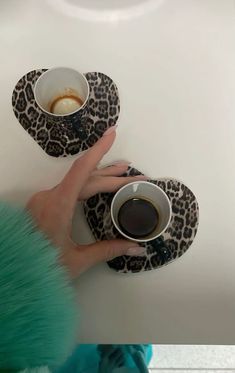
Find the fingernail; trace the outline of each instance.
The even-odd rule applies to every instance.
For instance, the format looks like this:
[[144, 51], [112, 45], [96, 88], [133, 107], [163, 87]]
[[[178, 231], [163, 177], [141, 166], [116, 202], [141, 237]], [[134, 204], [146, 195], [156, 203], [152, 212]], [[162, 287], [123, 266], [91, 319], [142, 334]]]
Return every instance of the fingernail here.
[[130, 162], [126, 162], [125, 161], [121, 162], [113, 163], [113, 166], [118, 167], [127, 167], [132, 163]]
[[150, 178], [144, 175], [138, 175], [133, 177], [137, 178], [141, 180], [146, 180], [144, 181], [150, 180]]
[[109, 135], [115, 131], [117, 127], [117, 125], [115, 125], [111, 127], [104, 132], [103, 136], [108, 136]]
[[132, 247], [127, 250], [126, 255], [133, 256], [137, 256], [144, 253], [147, 250], [143, 247], [137, 246], [136, 247]]

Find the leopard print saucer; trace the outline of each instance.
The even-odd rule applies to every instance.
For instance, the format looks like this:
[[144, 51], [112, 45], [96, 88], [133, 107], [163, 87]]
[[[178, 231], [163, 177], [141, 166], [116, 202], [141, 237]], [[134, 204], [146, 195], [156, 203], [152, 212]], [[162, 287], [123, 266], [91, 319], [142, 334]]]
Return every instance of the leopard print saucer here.
[[85, 74], [90, 86], [90, 94], [88, 104], [88, 112], [83, 125], [76, 132], [71, 126], [62, 123], [54, 124], [47, 118], [37, 105], [34, 98], [33, 89], [36, 82], [40, 75], [48, 69], [40, 69], [31, 71], [22, 77], [15, 86], [12, 96], [12, 104], [14, 113], [19, 122], [22, 126], [33, 138], [48, 155], [56, 157], [73, 155], [85, 150], [92, 146], [102, 135], [108, 128], [116, 124], [119, 116], [120, 106], [118, 90], [111, 78], [104, 74], [99, 72], [90, 72]]
[[[199, 217], [199, 207], [196, 198], [190, 189], [181, 182], [174, 179], [157, 179], [155, 180], [149, 180], [163, 189], [168, 196], [172, 205], [172, 218], [168, 228], [158, 239], [140, 245], [146, 248], [146, 252], [140, 256], [135, 257], [127, 256], [122, 256], [114, 259], [108, 262], [109, 267], [120, 273], [133, 273], [147, 271], [159, 268], [171, 262], [180, 257], [188, 250], [194, 239], [197, 232]], [[117, 238], [122, 238], [112, 223], [110, 211], [111, 202], [114, 194], [106, 193], [98, 194], [84, 202], [84, 212], [89, 225], [96, 240], [101, 240]], [[139, 171], [130, 167], [125, 176], [132, 175], [137, 175], [141, 174]]]

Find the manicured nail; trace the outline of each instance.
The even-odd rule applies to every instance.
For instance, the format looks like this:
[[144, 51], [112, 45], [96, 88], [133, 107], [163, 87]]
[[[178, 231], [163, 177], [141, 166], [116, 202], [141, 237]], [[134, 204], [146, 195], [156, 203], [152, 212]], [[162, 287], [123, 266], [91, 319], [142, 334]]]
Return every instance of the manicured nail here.
[[127, 162], [123, 161], [124, 162], [119, 162], [113, 163], [113, 166], [123, 168], [121, 167], [126, 167], [130, 166], [131, 162]]
[[136, 178], [140, 180], [144, 180], [145, 181], [150, 180], [150, 178], [144, 175], [136, 175], [138, 176], [133, 176]]
[[137, 247], [132, 247], [127, 250], [126, 255], [133, 256], [137, 256], [142, 254], [146, 252], [146, 249], [144, 247], [136, 246]]
[[117, 127], [117, 125], [115, 125], [111, 127], [104, 132], [103, 136], [108, 136], [109, 135], [115, 131]]

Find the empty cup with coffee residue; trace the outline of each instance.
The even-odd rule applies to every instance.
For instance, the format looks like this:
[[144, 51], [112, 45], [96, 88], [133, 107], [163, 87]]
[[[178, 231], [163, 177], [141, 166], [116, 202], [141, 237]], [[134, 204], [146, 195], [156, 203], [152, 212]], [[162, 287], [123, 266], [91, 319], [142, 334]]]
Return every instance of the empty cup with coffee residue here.
[[64, 67], [57, 67], [48, 70], [41, 75], [35, 83], [34, 92], [35, 100], [37, 104], [44, 113], [50, 120], [50, 123], [63, 123], [67, 125], [71, 124], [74, 129], [81, 135], [86, 136], [86, 129], [82, 120], [87, 112], [87, 106], [90, 92], [90, 88], [86, 77], [81, 73], [73, 69]]

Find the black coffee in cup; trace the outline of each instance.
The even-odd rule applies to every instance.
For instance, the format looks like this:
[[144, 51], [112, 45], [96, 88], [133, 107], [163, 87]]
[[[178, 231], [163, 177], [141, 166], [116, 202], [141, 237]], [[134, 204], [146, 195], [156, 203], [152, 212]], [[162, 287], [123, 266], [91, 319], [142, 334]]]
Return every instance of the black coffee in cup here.
[[157, 209], [149, 200], [142, 198], [135, 198], [130, 199], [123, 203], [119, 210], [118, 215], [118, 222], [123, 232], [129, 236], [137, 239], [146, 237], [153, 233], [157, 227], [159, 223], [160, 219], [159, 213]]

